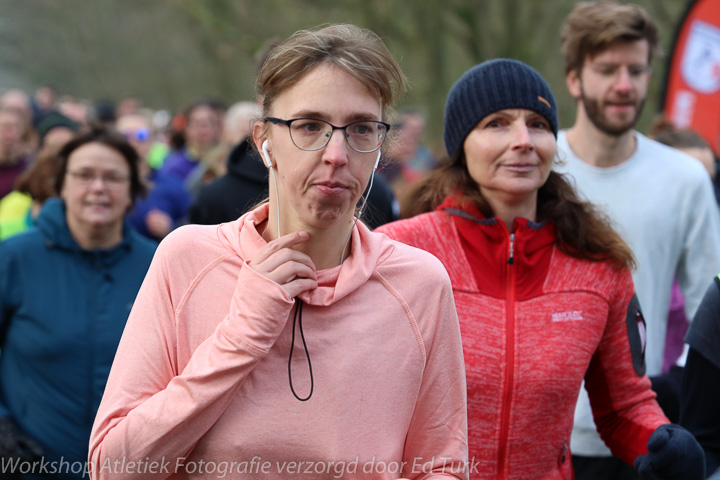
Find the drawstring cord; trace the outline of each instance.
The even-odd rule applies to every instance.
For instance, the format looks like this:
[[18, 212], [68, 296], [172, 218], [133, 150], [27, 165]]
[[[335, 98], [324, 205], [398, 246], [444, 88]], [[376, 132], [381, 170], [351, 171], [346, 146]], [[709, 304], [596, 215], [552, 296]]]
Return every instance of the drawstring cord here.
[[[302, 310], [303, 302], [298, 298], [296, 301], [296, 307], [293, 321], [292, 336], [288, 364], [288, 373], [290, 388], [296, 399], [300, 401], [308, 401], [312, 395], [314, 387], [314, 382], [311, 363], [308, 349], [305, 341], [302, 323]], [[295, 339], [296, 321], [300, 326], [300, 334], [306, 354], [310, 376], [310, 391], [307, 397], [303, 398], [299, 397], [296, 392], [293, 385], [291, 365], [294, 347]]]

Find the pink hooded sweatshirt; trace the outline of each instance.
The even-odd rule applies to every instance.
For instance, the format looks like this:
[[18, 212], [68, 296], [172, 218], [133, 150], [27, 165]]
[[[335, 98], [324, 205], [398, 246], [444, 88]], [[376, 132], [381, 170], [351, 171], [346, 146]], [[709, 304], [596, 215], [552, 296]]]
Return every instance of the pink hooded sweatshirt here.
[[311, 366], [297, 325], [292, 362], [292, 383], [299, 397], [306, 397], [314, 381], [313, 395], [305, 402], [294, 398], [289, 385], [288, 363], [297, 299], [289, 298], [283, 288], [246, 265], [266, 243], [254, 227], [267, 218], [268, 206], [262, 206], [233, 222], [215, 226], [183, 226], [161, 243], [133, 307], [114, 362], [90, 440], [90, 463], [92, 479], [150, 478], [262, 478], [431, 479], [468, 477], [465, 376], [459, 327], [449, 278], [440, 262], [432, 255], [371, 232], [360, 222], [352, 233], [352, 253], [340, 266], [318, 272], [318, 288], [300, 295], [303, 304], [300, 322]]

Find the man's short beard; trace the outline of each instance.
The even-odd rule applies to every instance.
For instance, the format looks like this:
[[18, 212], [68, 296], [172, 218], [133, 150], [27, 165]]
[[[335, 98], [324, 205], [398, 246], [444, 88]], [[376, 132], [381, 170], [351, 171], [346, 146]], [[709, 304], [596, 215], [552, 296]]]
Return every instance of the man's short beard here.
[[607, 135], [618, 137], [633, 129], [638, 120], [643, 109], [646, 97], [637, 105], [635, 117], [627, 124], [616, 126], [607, 122], [601, 111], [601, 108], [596, 101], [587, 98], [581, 84], [581, 99], [587, 116], [596, 128]]

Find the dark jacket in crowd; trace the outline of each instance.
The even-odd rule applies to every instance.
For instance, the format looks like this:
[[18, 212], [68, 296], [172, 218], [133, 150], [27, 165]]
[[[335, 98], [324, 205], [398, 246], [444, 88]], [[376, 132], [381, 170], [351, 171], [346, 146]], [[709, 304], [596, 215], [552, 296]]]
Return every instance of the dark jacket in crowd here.
[[227, 162], [228, 170], [226, 174], [212, 181], [201, 188], [194, 203], [190, 208], [188, 215], [190, 223], [211, 225], [235, 220], [252, 207], [267, 197], [267, 180], [268, 172], [267, 168], [262, 162], [258, 153], [252, 146], [248, 140], [244, 140], [231, 151]]

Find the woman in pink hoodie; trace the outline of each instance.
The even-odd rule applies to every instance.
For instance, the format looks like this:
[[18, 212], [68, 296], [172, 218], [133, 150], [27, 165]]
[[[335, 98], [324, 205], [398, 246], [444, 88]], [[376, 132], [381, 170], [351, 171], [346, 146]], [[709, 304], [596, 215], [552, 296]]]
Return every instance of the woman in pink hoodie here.
[[258, 76], [258, 92], [263, 98], [263, 119], [254, 124], [253, 138], [270, 173], [270, 201], [231, 223], [214, 226], [187, 226], [174, 231], [162, 242], [130, 315], [93, 429], [89, 464], [93, 478], [311, 478], [468, 478], [464, 368], [460, 336], [450, 282], [440, 262], [431, 255], [370, 232], [355, 214], [362, 193], [372, 180], [388, 130], [386, 114], [406, 80], [383, 42], [374, 33], [349, 25], [336, 25], [312, 31], [299, 31], [271, 51]]

